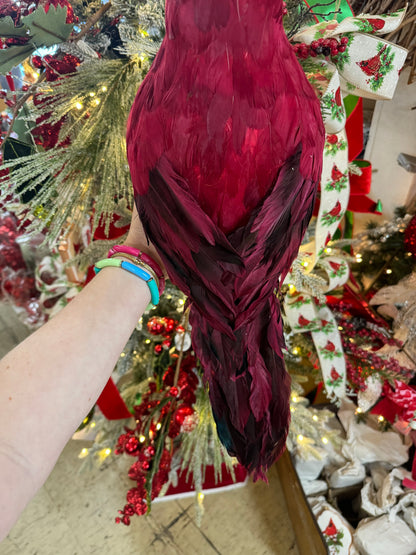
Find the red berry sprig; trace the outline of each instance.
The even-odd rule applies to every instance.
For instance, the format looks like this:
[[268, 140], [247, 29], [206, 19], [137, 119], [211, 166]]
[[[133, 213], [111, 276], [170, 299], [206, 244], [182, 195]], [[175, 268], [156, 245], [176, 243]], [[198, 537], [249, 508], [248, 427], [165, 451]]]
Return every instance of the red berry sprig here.
[[309, 45], [305, 43], [297, 43], [293, 45], [293, 49], [297, 57], [303, 59], [310, 57], [316, 57], [319, 55], [335, 57], [340, 53], [345, 52], [349, 41], [349, 37], [343, 36], [339, 41], [334, 38], [328, 38], [326, 39], [322, 38], [315, 40]]

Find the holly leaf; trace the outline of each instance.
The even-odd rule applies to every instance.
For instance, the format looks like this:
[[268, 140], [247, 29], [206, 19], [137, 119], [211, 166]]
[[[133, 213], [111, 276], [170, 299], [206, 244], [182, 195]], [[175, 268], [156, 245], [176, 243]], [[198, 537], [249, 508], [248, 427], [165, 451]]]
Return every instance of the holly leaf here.
[[5, 74], [10, 71], [14, 67], [25, 60], [35, 49], [33, 45], [29, 42], [28, 44], [17, 46], [12, 46], [5, 49], [0, 49], [0, 74]]
[[28, 29], [25, 25], [21, 25], [16, 27], [12, 18], [8, 16], [0, 18], [0, 37], [6, 38], [13, 37], [19, 37], [24, 36], [28, 33]]
[[70, 35], [74, 25], [66, 23], [67, 11], [67, 7], [57, 6], [56, 8], [50, 5], [47, 13], [42, 5], [30, 14], [21, 18], [22, 23], [29, 28], [31, 39], [31, 43], [37, 48], [51, 46], [66, 41]]

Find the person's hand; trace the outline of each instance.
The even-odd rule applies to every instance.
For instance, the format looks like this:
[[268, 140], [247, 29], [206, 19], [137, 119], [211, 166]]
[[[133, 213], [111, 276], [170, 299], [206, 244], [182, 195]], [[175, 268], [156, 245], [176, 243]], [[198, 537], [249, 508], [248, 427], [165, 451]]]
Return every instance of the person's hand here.
[[147, 254], [157, 262], [163, 271], [166, 277], [168, 277], [165, 267], [154, 246], [148, 241], [137, 211], [136, 205], [134, 204], [130, 228], [124, 244], [138, 249]]

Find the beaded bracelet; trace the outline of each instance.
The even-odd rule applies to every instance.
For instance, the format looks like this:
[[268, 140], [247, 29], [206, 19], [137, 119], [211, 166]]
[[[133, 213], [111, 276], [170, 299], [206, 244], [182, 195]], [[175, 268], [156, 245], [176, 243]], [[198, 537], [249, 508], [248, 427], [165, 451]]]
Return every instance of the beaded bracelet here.
[[145, 264], [151, 268], [155, 273], [159, 281], [159, 294], [162, 295], [165, 287], [165, 278], [162, 270], [155, 260], [153, 260], [150, 256], [143, 252], [138, 249], [125, 245], [114, 245], [109, 251], [108, 256], [109, 258], [117, 254], [123, 254], [132, 256], [137, 259], [137, 261]]
[[147, 283], [151, 294], [151, 302], [155, 307], [159, 302], [160, 298], [158, 288], [156, 283], [152, 276], [147, 272], [143, 269], [136, 265], [130, 262], [124, 260], [112, 258], [108, 258], [99, 261], [95, 263], [94, 270], [96, 274], [104, 267], [120, 267], [125, 270], [135, 275]]
[[155, 272], [151, 267], [135, 257], [127, 254], [121, 253], [117, 253], [107, 258], [118, 258], [123, 259], [130, 262], [148, 272], [155, 281], [159, 291], [159, 295], [161, 296], [159, 283], [159, 279]]

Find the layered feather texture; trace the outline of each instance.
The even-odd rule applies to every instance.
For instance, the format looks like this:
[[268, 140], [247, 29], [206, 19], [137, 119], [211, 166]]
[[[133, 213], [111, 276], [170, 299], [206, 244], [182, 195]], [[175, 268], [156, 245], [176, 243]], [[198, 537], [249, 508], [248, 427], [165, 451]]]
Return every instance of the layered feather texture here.
[[318, 103], [286, 39], [281, 22], [281, 2], [274, 0], [166, 0], [166, 37], [148, 75], [140, 88], [130, 115], [128, 129], [128, 156], [140, 216], [147, 234], [160, 253], [171, 278], [190, 298], [193, 345], [203, 365], [219, 434], [227, 449], [256, 476], [261, 476], [283, 450], [288, 429], [290, 381], [284, 367], [282, 356], [283, 338], [280, 310], [275, 293], [296, 255], [310, 216], [320, 174], [324, 132]]

